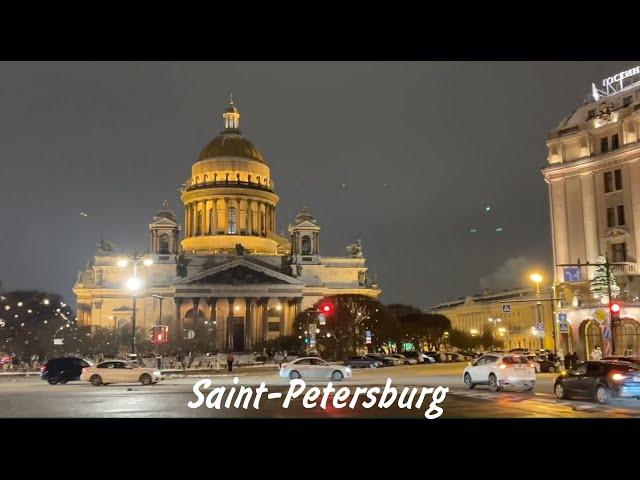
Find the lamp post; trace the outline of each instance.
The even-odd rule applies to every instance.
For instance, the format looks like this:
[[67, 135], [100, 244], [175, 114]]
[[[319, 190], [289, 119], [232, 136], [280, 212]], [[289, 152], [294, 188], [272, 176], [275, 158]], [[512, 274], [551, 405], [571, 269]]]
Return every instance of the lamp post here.
[[[537, 310], [537, 318], [538, 322], [542, 322], [542, 316], [540, 312], [541, 303], [540, 296], [540, 284], [543, 280], [542, 275], [538, 273], [534, 273], [530, 275], [530, 279], [536, 284], [536, 298], [537, 302], [536, 306]], [[551, 304], [552, 312], [553, 341], [554, 343], [554, 353], [557, 353], [556, 333], [556, 329], [555, 320], [553, 317], [553, 303]], [[544, 347], [544, 341], [542, 336], [540, 336], [540, 348], [543, 349]]]
[[[159, 309], [158, 326], [162, 326], [162, 303], [164, 299], [165, 298], [161, 295], [153, 294], [152, 296], [153, 298], [157, 298], [159, 301]], [[160, 347], [160, 342], [156, 340], [156, 352], [157, 366], [159, 370], [161, 368]]]
[[131, 260], [133, 267], [133, 276], [128, 279], [125, 286], [132, 292], [132, 327], [131, 350], [132, 354], [136, 355], [136, 307], [137, 293], [140, 289], [142, 285], [141, 281], [137, 276], [137, 267], [139, 262], [142, 261], [144, 266], [150, 267], [153, 263], [152, 260], [136, 252], [134, 254], [130, 255], [126, 258], [120, 259], [117, 263], [118, 266], [122, 268], [127, 267]]

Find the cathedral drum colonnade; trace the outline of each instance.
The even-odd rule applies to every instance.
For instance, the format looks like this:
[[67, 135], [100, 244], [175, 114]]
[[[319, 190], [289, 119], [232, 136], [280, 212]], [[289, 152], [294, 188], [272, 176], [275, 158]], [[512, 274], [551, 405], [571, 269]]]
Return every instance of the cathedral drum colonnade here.
[[[360, 242], [346, 257], [320, 256], [319, 243], [320, 225], [305, 208], [288, 227], [289, 239], [276, 234], [276, 208], [279, 201], [269, 167], [262, 154], [240, 131], [240, 114], [233, 100], [223, 114], [223, 130], [201, 152], [180, 192], [184, 208], [184, 223], [183, 227], [165, 202], [150, 224], [150, 257], [154, 263], [139, 272], [143, 287], [137, 295], [136, 320], [144, 337], [157, 322], [170, 326], [170, 337], [185, 338], [190, 330], [208, 336], [211, 347], [220, 350], [245, 351], [255, 349], [265, 341], [291, 334], [296, 314], [326, 296], [340, 294], [363, 294], [377, 298], [381, 292], [377, 285], [369, 280]], [[77, 296], [80, 323], [93, 328], [123, 328], [131, 323], [132, 296], [125, 288], [127, 273], [116, 265], [120, 254], [111, 242], [102, 242], [94, 258], [78, 276], [74, 291]], [[154, 295], [166, 298], [160, 320], [159, 301]]]

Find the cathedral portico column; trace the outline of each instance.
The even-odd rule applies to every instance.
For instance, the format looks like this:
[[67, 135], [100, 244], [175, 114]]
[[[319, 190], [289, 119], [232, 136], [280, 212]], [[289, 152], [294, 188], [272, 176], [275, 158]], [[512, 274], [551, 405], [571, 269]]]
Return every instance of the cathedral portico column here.
[[224, 323], [225, 325], [225, 335], [226, 343], [225, 348], [231, 350], [234, 348], [233, 343], [233, 322], [231, 317], [234, 316], [234, 309], [235, 297], [227, 297], [228, 305], [228, 309], [227, 316]]
[[243, 300], [245, 300], [245, 319], [244, 324], [245, 350], [251, 349], [253, 344], [254, 337], [253, 332], [253, 321], [252, 314], [255, 301], [255, 298], [247, 297]]
[[198, 326], [199, 318], [199, 314], [200, 298], [198, 297], [193, 297], [192, 300], [193, 307], [192, 308], [192, 324], [193, 328]]
[[256, 339], [259, 339], [263, 342], [267, 341], [268, 337], [268, 311], [269, 297], [261, 297], [258, 302], [261, 308], [261, 319], [259, 323], [260, 327], [257, 331]]
[[280, 303], [279, 318], [280, 316], [279, 323], [279, 334], [280, 336], [284, 336], [285, 328], [285, 313], [289, 303], [288, 304], [288, 299], [285, 297], [279, 297], [278, 299]]
[[212, 330], [211, 341], [214, 350], [219, 349], [218, 344], [218, 339], [217, 332], [218, 334], [217, 325], [217, 303], [218, 299], [215, 297], [211, 297], [207, 299], [210, 310], [209, 314], [209, 318], [210, 326]]
[[293, 325], [294, 322], [301, 310], [301, 308], [302, 298], [298, 297], [297, 297], [293, 299], [293, 317], [290, 322], [286, 325], [285, 332], [287, 335], [291, 334], [292, 329]]

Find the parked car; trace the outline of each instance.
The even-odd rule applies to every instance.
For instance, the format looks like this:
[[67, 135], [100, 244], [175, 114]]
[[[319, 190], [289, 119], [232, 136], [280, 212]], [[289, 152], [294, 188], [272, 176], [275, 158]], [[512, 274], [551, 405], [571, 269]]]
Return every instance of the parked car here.
[[395, 358], [399, 361], [400, 366], [401, 365], [414, 365], [418, 364], [418, 360], [417, 358], [409, 357], [406, 356], [401, 354], [393, 354], [389, 356]]
[[618, 397], [631, 397], [640, 398], [640, 367], [630, 363], [611, 360], [599, 360], [597, 361], [589, 361], [578, 364], [574, 370], [564, 372], [554, 380], [554, 393], [558, 399], [567, 399], [578, 396], [588, 397], [601, 404], [605, 404]]
[[352, 372], [350, 367], [327, 362], [317, 357], [302, 357], [290, 362], [282, 364], [280, 370], [280, 377], [294, 379], [305, 378], [330, 379], [336, 381], [351, 377]]
[[140, 383], [143, 385], [149, 385], [154, 384], [163, 379], [161, 372], [155, 368], [140, 367], [135, 363], [122, 360], [108, 360], [100, 363], [95, 366], [86, 367], [82, 369], [81, 380], [90, 382], [93, 386], [99, 386], [103, 384], [120, 383]]
[[407, 358], [414, 358], [417, 362], [418, 364], [423, 363], [425, 363], [425, 356], [422, 352], [412, 351], [404, 351], [400, 353], [400, 354]]
[[553, 373], [559, 371], [560, 367], [558, 363], [549, 360], [543, 357], [534, 355], [525, 355], [531, 363], [533, 363], [536, 369], [536, 373]]
[[399, 363], [397, 359], [390, 356], [385, 355], [378, 353], [370, 353], [365, 355], [365, 356], [374, 360], [381, 361], [383, 366], [392, 366], [401, 365], [404, 363]]
[[449, 358], [447, 359], [452, 362], [462, 362], [470, 360], [470, 359], [459, 353], [454, 352], [450, 352], [446, 354]]
[[447, 358], [445, 354], [433, 351], [428, 351], [423, 353], [423, 355], [427, 356], [433, 359], [435, 363], [439, 363], [446, 362]]
[[487, 384], [492, 391], [499, 391], [508, 386], [516, 386], [523, 387], [525, 391], [530, 391], [534, 389], [536, 379], [535, 372], [535, 367], [530, 363], [526, 357], [516, 354], [504, 354], [492, 353], [483, 356], [477, 359], [470, 365], [465, 368], [463, 374], [463, 380], [468, 389], [473, 389], [476, 385]]
[[612, 360], [626, 362], [634, 364], [640, 366], [640, 357], [626, 356], [607, 356], [609, 357], [604, 357], [603, 360]]
[[345, 360], [345, 365], [354, 368], [377, 368], [383, 366], [383, 362], [380, 360], [365, 356], [359, 355], [353, 356]]
[[91, 361], [75, 357], [61, 357], [49, 359], [41, 368], [41, 380], [46, 380], [50, 385], [61, 384], [65, 384], [70, 381], [79, 381], [84, 368], [94, 366]]

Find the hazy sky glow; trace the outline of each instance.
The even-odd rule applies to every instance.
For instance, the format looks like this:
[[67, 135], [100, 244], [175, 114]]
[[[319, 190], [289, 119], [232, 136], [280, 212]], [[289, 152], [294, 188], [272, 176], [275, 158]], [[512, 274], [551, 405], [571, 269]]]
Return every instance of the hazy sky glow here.
[[277, 230], [284, 230], [306, 201], [319, 222], [321, 255], [343, 255], [347, 244], [362, 237], [370, 272], [377, 275], [385, 302], [402, 302], [424, 307], [454, 297], [478, 292], [496, 275], [504, 282], [504, 272], [527, 266], [550, 269], [551, 247], [547, 189], [539, 170], [546, 162], [546, 133], [580, 104], [594, 81], [639, 64], [632, 62], [387, 62], [133, 63], [0, 63], [0, 207], [2, 222], [0, 237], [0, 279], [5, 290], [36, 287], [69, 297], [77, 272], [92, 257], [101, 236], [128, 250], [148, 248], [148, 223], [165, 198], [182, 220], [178, 188], [187, 178], [199, 152], [222, 128], [221, 115], [231, 91], [241, 112], [241, 130], [261, 151], [270, 166], [280, 200], [277, 211]]

